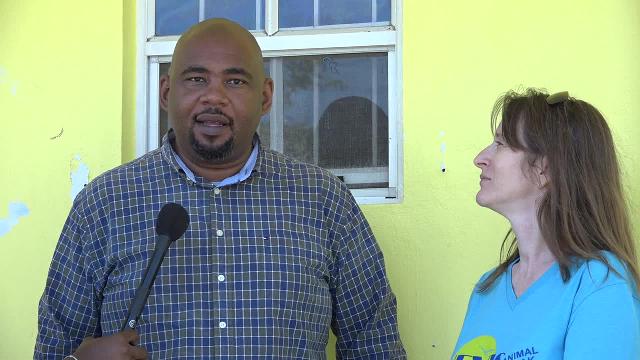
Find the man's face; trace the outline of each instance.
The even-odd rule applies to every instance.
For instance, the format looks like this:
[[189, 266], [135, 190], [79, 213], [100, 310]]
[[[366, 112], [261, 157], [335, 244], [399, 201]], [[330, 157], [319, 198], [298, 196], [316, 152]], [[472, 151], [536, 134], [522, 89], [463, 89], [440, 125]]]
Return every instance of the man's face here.
[[182, 156], [192, 161], [222, 164], [236, 160], [247, 154], [251, 146], [252, 139], [262, 115], [270, 110], [272, 91], [272, 83], [270, 79], [265, 80], [263, 70], [256, 51], [246, 38], [226, 33], [203, 32], [187, 38], [174, 54], [170, 74], [161, 79], [161, 103], [164, 109], [168, 111], [170, 121], [176, 136], [176, 150]]

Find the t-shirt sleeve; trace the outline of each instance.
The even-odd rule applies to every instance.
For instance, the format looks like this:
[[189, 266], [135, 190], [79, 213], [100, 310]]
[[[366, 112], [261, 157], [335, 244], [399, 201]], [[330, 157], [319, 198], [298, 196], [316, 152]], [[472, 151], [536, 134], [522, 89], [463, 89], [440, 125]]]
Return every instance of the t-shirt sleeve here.
[[599, 359], [636, 360], [640, 358], [640, 329], [637, 304], [638, 300], [627, 283], [623, 282], [604, 286], [597, 289], [587, 296], [579, 303], [575, 305], [566, 334], [564, 359]]

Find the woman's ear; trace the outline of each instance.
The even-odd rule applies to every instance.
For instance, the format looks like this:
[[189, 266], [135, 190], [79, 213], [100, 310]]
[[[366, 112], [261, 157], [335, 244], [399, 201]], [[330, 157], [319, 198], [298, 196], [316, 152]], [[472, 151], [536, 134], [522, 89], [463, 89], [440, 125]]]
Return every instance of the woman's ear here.
[[550, 180], [549, 175], [549, 171], [547, 158], [544, 156], [537, 160], [534, 166], [535, 175], [540, 188], [544, 188], [549, 184]]

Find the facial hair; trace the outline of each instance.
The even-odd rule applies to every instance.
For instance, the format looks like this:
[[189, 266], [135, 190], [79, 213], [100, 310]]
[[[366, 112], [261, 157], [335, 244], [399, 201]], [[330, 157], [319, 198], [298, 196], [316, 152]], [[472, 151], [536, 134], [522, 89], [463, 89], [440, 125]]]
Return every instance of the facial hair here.
[[[189, 130], [189, 138], [190, 144], [195, 153], [203, 159], [208, 161], [213, 160], [223, 160], [230, 155], [234, 147], [234, 134], [226, 141], [222, 145], [216, 146], [209, 146], [201, 143], [196, 139], [192, 127]], [[208, 109], [195, 116], [206, 113], [225, 116], [228, 120], [228, 126], [233, 130], [234, 121], [231, 117], [227, 116], [217, 108]]]

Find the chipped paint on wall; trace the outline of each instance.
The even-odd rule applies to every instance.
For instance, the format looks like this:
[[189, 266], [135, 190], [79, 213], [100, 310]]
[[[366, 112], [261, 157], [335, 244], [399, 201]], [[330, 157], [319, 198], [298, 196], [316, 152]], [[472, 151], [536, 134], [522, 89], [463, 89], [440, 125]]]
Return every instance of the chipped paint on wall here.
[[0, 237], [3, 236], [12, 230], [12, 228], [18, 224], [20, 217], [28, 216], [29, 212], [28, 208], [25, 203], [17, 202], [13, 202], [9, 204], [9, 213], [7, 217], [3, 219], [0, 219]]
[[13, 96], [16, 96], [17, 94], [19, 82], [15, 80], [10, 79], [6, 70], [6, 69], [0, 66], [0, 85], [2, 85], [8, 88], [8, 92]]
[[444, 139], [446, 134], [445, 131], [440, 131], [439, 135], [440, 143], [441, 163], [440, 168], [442, 173], [446, 172], [446, 143]]
[[72, 202], [73, 202], [78, 193], [88, 184], [89, 180], [89, 169], [87, 165], [82, 161], [80, 155], [75, 155], [73, 159], [71, 160], [70, 169], [71, 191], [70, 192]]

